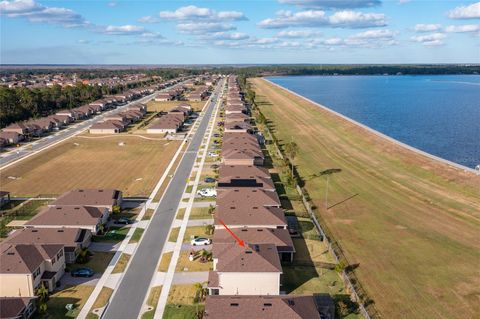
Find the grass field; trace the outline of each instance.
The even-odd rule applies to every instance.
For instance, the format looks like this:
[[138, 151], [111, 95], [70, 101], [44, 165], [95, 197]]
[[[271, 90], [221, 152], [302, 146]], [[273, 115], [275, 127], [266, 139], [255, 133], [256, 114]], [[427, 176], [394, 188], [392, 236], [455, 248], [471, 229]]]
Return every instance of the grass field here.
[[[103, 138], [88, 138], [75, 137], [20, 162], [6, 169], [1, 172], [0, 183], [3, 189], [8, 190], [15, 196], [36, 196], [40, 194], [50, 194], [57, 195], [74, 188], [114, 188], [122, 190], [125, 196], [140, 196], [147, 195], [151, 192], [173, 156], [179, 145], [180, 141], [168, 141], [148, 140], [137, 137], [127, 137], [110, 136]], [[125, 142], [124, 146], [119, 146], [119, 142]]]
[[190, 104], [192, 107], [194, 111], [201, 111], [206, 102], [206, 101], [199, 102], [181, 101], [171, 101], [157, 102], [152, 100], [147, 103], [147, 108], [149, 112], [153, 112], [168, 111], [173, 108], [180, 104], [185, 103]]
[[[51, 295], [49, 300], [47, 303], [47, 313], [49, 314], [48, 318], [54, 319], [71, 318], [76, 318], [85, 303], [90, 295], [93, 291], [95, 287], [87, 285], [78, 285], [76, 286], [70, 286], [66, 288]], [[65, 306], [68, 304], [73, 304], [74, 308], [70, 311], [66, 311]]]
[[[319, 215], [340, 243], [351, 265], [357, 265], [355, 272], [384, 318], [473, 318], [479, 314], [480, 273], [477, 266], [480, 260], [480, 179], [476, 176], [417, 154], [375, 135], [261, 79], [252, 80], [256, 93], [257, 103], [280, 142], [293, 140], [300, 146], [295, 164], [316, 207]], [[312, 178], [313, 174], [332, 168], [340, 168], [341, 172], [334, 174], [330, 179], [328, 202], [329, 209], [325, 209], [325, 193], [326, 179], [322, 177]]]

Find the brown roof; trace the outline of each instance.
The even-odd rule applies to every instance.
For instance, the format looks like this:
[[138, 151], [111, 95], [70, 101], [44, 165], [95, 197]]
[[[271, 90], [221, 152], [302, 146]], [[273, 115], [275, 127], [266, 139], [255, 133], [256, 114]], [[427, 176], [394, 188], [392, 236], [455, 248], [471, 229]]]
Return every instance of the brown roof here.
[[250, 165], [226, 165], [222, 164], [219, 168], [219, 172], [218, 187], [229, 187], [237, 185], [240, 186], [245, 185], [245, 187], [249, 186], [252, 187], [252, 183], [256, 183], [256, 186], [267, 190], [275, 190], [275, 187], [267, 168], [258, 166]]
[[31, 273], [41, 265], [45, 259], [52, 259], [59, 251], [63, 249], [63, 245], [59, 244], [14, 244], [2, 243], [0, 246], [1, 254], [0, 273], [9, 273], [13, 274], [18, 273]]
[[252, 125], [250, 123], [242, 121], [235, 121], [231, 122], [227, 122], [225, 125], [225, 129], [232, 130], [250, 130], [252, 129]]
[[[278, 251], [295, 251], [293, 243], [290, 235], [288, 229], [259, 228], [233, 228], [231, 230], [235, 235], [246, 243], [253, 244], [262, 244], [271, 243], [275, 245]], [[235, 238], [225, 229], [216, 229], [214, 233], [213, 241], [215, 244], [222, 243], [231, 243], [235, 242]]]
[[213, 258], [219, 259], [216, 265], [216, 272], [282, 272], [282, 268], [277, 250], [274, 244], [249, 244], [242, 247], [236, 243], [214, 243], [212, 250]]
[[20, 135], [19, 133], [15, 132], [10, 132], [0, 131], [0, 137], [6, 139], [6, 140], [19, 137]]
[[241, 121], [245, 121], [251, 118], [247, 115], [243, 113], [229, 113], [231, 114], [226, 114], [225, 119], [225, 120], [228, 124], [230, 122]]
[[99, 220], [102, 216], [103, 211], [96, 207], [80, 206], [55, 206], [53, 207], [49, 207], [40, 212], [25, 224], [25, 226], [88, 226], [94, 226], [98, 224]]
[[14, 297], [0, 297], [0, 319], [11, 319], [18, 318], [30, 302], [36, 298]]
[[116, 201], [121, 197], [121, 193], [119, 190], [111, 189], [77, 189], [66, 192], [59, 197], [58, 196], [57, 200], [50, 204], [50, 206], [60, 205], [65, 206], [65, 205], [84, 206], [111, 206], [115, 205]]
[[235, 207], [238, 209], [254, 207], [269, 206], [281, 207], [280, 200], [276, 192], [268, 191], [261, 189], [253, 187], [238, 187], [236, 188], [218, 189], [217, 202], [216, 202], [218, 207]]
[[205, 313], [204, 318], [209, 319], [264, 319], [268, 318], [283, 319], [319, 319], [321, 318], [313, 296], [299, 296], [283, 295], [281, 296], [207, 296], [205, 307]]
[[149, 126], [148, 129], [178, 129], [181, 125], [182, 121], [175, 117], [170, 117], [164, 116], [158, 119]]
[[124, 129], [124, 126], [122, 122], [114, 120], [106, 120], [108, 121], [96, 123], [91, 126], [90, 129], [113, 129], [120, 130]]
[[14, 231], [3, 243], [18, 244], [28, 244], [32, 243], [45, 244], [61, 244], [67, 247], [77, 247], [77, 246], [83, 238], [82, 234], [88, 230], [76, 228], [25, 228]]
[[214, 219], [215, 225], [220, 225], [220, 220], [228, 226], [272, 226], [270, 225], [279, 226], [288, 226], [285, 217], [284, 212], [281, 208], [275, 207], [251, 206], [247, 203], [243, 203], [242, 204], [237, 203], [236, 206], [226, 206], [222, 205], [218, 206], [215, 212], [215, 217]]

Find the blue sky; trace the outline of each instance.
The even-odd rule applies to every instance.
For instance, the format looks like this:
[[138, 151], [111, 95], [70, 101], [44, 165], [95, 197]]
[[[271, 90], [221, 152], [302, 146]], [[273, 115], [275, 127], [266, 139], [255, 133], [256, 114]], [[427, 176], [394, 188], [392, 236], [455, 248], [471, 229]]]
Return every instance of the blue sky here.
[[480, 63], [480, 2], [448, 0], [439, 1], [427, 0], [310, 0], [174, 1], [152, 0], [147, 1], [117, 0], [99, 1], [85, 0], [55, 1], [27, 0], [0, 0], [1, 38], [1, 63], [54, 64], [153, 64], [286, 63]]

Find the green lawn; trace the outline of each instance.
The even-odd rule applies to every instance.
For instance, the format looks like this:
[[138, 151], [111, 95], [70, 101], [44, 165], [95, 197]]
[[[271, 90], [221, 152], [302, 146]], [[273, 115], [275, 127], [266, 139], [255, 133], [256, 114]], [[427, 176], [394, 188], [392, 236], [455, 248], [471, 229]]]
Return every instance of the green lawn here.
[[180, 305], [167, 304], [165, 310], [163, 317], [163, 319], [195, 319], [197, 318], [196, 314], [199, 312], [203, 312], [204, 308], [204, 306], [200, 304], [198, 305], [184, 305], [180, 304]]
[[105, 270], [109, 264], [115, 253], [111, 252], [94, 252], [89, 261], [88, 262], [83, 264], [77, 263], [68, 266], [72, 270], [73, 270], [84, 267], [86, 267], [90, 268], [96, 273], [102, 274]]
[[208, 219], [213, 218], [213, 215], [209, 213], [209, 207], [193, 207], [190, 214], [190, 219]]
[[123, 240], [126, 236], [130, 228], [126, 227], [110, 227], [106, 234], [104, 235], [94, 235], [93, 237], [93, 241], [96, 242], [119, 242]]
[[142, 228], [136, 228], [129, 242], [130, 243], [135, 243], [139, 242], [145, 230]]
[[[76, 318], [81, 309], [93, 290], [95, 286], [85, 285], [78, 285], [76, 286], [69, 286], [62, 290], [55, 293], [51, 295], [49, 300], [47, 303], [47, 313], [49, 314], [48, 319]], [[68, 311], [64, 308], [68, 304], [73, 304], [74, 306], [73, 310]]]

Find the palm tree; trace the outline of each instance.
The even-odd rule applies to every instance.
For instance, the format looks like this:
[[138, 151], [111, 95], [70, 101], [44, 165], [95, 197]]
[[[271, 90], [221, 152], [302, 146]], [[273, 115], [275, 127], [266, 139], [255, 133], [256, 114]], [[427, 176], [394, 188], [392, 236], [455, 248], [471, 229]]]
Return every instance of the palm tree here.
[[200, 252], [200, 260], [201, 262], [205, 262], [212, 261], [212, 254], [211, 252], [204, 249], [203, 248]]
[[48, 300], [49, 292], [48, 288], [45, 286], [43, 282], [37, 287], [36, 291], [36, 295], [39, 297], [39, 301], [41, 302], [45, 302]]
[[82, 248], [77, 258], [77, 261], [80, 263], [86, 263], [88, 260], [88, 256], [89, 258], [90, 253], [86, 247], [85, 247], [83, 248]]
[[207, 294], [207, 290], [208, 289], [204, 288], [204, 283], [201, 283], [199, 282], [194, 284], [195, 292], [194, 303], [203, 302]]
[[214, 231], [214, 225], [209, 224], [205, 226], [205, 233], [208, 235], [212, 235]]
[[297, 144], [295, 142], [291, 141], [285, 145], [285, 152], [287, 156], [289, 159], [291, 166], [291, 175], [293, 180], [294, 174], [293, 168], [294, 170], [294, 160], [297, 154], [299, 149]]
[[211, 205], [209, 205], [208, 212], [209, 214], [213, 215], [215, 210], [215, 206]]

